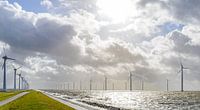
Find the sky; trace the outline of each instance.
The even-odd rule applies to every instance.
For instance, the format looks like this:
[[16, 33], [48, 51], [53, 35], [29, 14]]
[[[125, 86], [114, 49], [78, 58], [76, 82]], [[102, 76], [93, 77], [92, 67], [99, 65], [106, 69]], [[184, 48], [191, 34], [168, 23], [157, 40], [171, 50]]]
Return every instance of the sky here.
[[[7, 80], [8, 88], [13, 88], [13, 72], [12, 65], [17, 66], [24, 66], [18, 72], [24, 76], [30, 84], [31, 88], [38, 89], [47, 89], [56, 88], [56, 86], [61, 84], [76, 83], [77, 89], [80, 82], [84, 85], [84, 88], [88, 88], [90, 79], [91, 79], [95, 88], [101, 88], [105, 75], [108, 79], [108, 87], [111, 88], [113, 83], [117, 85], [116, 89], [122, 89], [129, 78], [129, 73], [132, 72], [133, 76], [133, 88], [139, 90], [141, 79], [144, 79], [145, 90], [166, 90], [166, 80], [169, 79], [169, 90], [180, 90], [180, 73], [177, 72], [180, 70], [180, 62], [189, 69], [184, 70], [184, 86], [185, 90], [200, 90], [200, 35], [200, 11], [200, 0], [108, 0], [19, 0], [0, 0], [0, 56], [4, 56], [3, 47], [7, 56], [17, 59], [16, 61], [7, 61]], [[3, 70], [0, 70], [0, 89], [2, 85]], [[0, 60], [0, 64], [3, 64], [3, 60]]]

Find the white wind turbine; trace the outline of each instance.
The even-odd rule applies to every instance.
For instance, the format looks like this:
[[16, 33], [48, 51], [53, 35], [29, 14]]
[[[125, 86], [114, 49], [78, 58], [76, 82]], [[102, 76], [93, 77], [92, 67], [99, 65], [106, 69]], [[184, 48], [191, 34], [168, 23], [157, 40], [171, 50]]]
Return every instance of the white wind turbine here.
[[189, 68], [184, 67], [180, 58], [180, 69], [178, 73], [181, 72], [181, 92], [185, 91], [184, 90], [184, 70]]
[[21, 66], [17, 68], [13, 65], [12, 64], [14, 71], [14, 90], [16, 90], [16, 80], [17, 70], [21, 68], [23, 66]]
[[19, 76], [19, 86], [18, 88], [20, 91], [21, 87], [20, 89], [21, 85], [21, 77], [22, 71], [20, 74], [16, 74]]

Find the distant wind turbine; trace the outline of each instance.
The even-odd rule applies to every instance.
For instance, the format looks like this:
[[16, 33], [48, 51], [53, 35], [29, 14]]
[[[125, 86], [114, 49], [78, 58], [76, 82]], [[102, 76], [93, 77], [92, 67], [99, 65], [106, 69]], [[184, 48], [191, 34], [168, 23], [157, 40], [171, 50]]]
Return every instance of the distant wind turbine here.
[[92, 79], [90, 79], [89, 85], [89, 89], [92, 90]]
[[25, 82], [25, 89], [28, 89], [28, 84], [26, 79]]
[[132, 91], [132, 76], [133, 76], [131, 72], [130, 73], [129, 77], [130, 85], [129, 83], [130, 87], [130, 91]]
[[82, 90], [82, 81], [80, 79], [80, 90]]
[[73, 90], [75, 90], [75, 82], [73, 82]]
[[181, 72], [181, 92], [185, 91], [184, 90], [184, 81], [183, 83], [184, 75], [184, 69], [188, 69], [189, 68], [185, 68], [182, 63], [180, 59], [180, 71], [177, 73]]
[[6, 85], [6, 61], [9, 60], [15, 60], [15, 59], [7, 57], [5, 50], [5, 48], [3, 48], [4, 54], [6, 54], [2, 57], [4, 61], [2, 68], [4, 70], [3, 79], [3, 91], [6, 91], [7, 90]]
[[20, 76], [19, 77], [19, 86], [18, 88], [20, 91], [21, 87], [20, 89], [21, 82], [20, 84], [21, 77], [21, 73], [16, 75]]
[[24, 88], [26, 91], [29, 87], [29, 85], [26, 79], [24, 77]]
[[14, 90], [16, 90], [16, 80], [17, 70], [21, 68], [23, 66], [21, 66], [17, 68], [16, 69], [13, 65], [14, 73]]
[[107, 90], [107, 76], [105, 76], [105, 78], [104, 82], [105, 80], [104, 85], [105, 83], [105, 88], [103, 89]]
[[112, 85], [112, 89], [115, 90], [115, 86], [113, 82]]
[[125, 90], [127, 90], [127, 82], [125, 82]]
[[144, 82], [142, 78], [141, 81], [141, 90], [144, 90]]
[[70, 89], [70, 83], [69, 82], [67, 83], [68, 89], [69, 91]]
[[141, 86], [141, 90], [144, 90], [144, 80], [148, 80], [143, 76], [134, 74], [133, 76], [138, 77], [140, 80]]
[[166, 79], [166, 90], [169, 91], [169, 81], [170, 80]]
[[21, 85], [21, 89], [24, 90], [24, 77], [21, 77], [21, 82], [22, 80]]

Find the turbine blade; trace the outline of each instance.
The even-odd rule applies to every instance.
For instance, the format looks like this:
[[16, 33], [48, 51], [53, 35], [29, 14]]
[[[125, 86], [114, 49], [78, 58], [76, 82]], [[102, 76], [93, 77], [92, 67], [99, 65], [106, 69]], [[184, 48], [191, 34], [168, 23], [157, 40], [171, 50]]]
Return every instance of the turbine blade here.
[[22, 68], [22, 66], [21, 66], [16, 69], [18, 69]]
[[2, 66], [2, 71], [4, 69], [5, 61], [4, 59], [4, 62]]
[[6, 56], [6, 53], [4, 45], [3, 47], [3, 51], [5, 56]]
[[7, 59], [11, 60], [15, 60], [16, 59], [10, 58], [8, 57]]
[[15, 69], [14, 65], [12, 64], [13, 69]]
[[3, 68], [3, 64], [1, 64], [2, 70]]

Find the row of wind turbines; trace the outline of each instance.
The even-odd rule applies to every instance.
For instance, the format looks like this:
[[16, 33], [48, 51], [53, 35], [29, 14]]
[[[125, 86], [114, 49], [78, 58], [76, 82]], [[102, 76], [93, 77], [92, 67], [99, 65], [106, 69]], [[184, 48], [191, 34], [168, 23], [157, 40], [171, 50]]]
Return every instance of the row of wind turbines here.
[[[133, 77], [139, 78], [140, 80], [140, 90], [144, 90], [144, 80], [146, 80], [148, 79], [144, 77], [136, 74], [134, 74], [134, 71], [130, 71], [129, 74], [129, 79], [128, 77], [129, 81], [128, 80], [129, 84], [129, 90], [132, 91], [133, 89]], [[179, 69], [178, 73], [181, 73], [180, 78], [180, 91], [183, 92], [184, 90], [184, 70], [189, 69], [185, 67], [184, 67], [181, 60], [180, 61], [180, 71]], [[104, 87], [101, 89], [105, 90], [108, 90], [108, 77], [106, 76], [104, 76], [104, 82], [102, 87]], [[166, 79], [166, 91], [169, 91], [169, 81], [170, 80]], [[59, 85], [55, 85], [57, 86], [56, 89], [62, 88], [60, 89], [66, 89], [65, 84], [63, 86], [62, 83], [59, 87]], [[93, 84], [92, 85], [93, 82], [91, 78], [89, 81], [89, 90], [92, 90], [92, 86]], [[80, 81], [79, 87], [80, 85], [79, 89], [82, 90], [82, 81]], [[75, 89], [75, 82], [71, 83], [73, 84], [72, 87], [74, 91]], [[127, 84], [127, 82], [125, 82], [125, 90], [127, 90], [128, 89]], [[69, 89], [70, 87], [70, 83], [68, 83], [67, 86], [68, 90], [71, 90]], [[114, 83], [113, 82], [112, 85], [113, 91], [115, 87]]]
[[[180, 70], [177, 72], [182, 74], [179, 76], [181, 76], [180, 79], [180, 86], [181, 90], [179, 91], [183, 92], [184, 90], [184, 70], [189, 69], [185, 67], [184, 67], [180, 58]], [[132, 79], [133, 75], [131, 71], [130, 74], [130, 81], [129, 79], [130, 83], [130, 91], [132, 91]], [[169, 81], [170, 80], [166, 79], [166, 91], [169, 91]], [[142, 91], [143, 89], [143, 85], [144, 87], [143, 83], [143, 79], [145, 79], [139, 76], [135, 76], [141, 78], [142, 78]]]
[[[17, 74], [19, 76], [19, 86], [18, 88], [19, 90], [24, 89], [22, 90], [26, 89], [29, 89], [29, 84], [26, 79], [22, 76], [22, 73], [18, 74], [17, 73], [17, 69], [18, 70], [23, 66], [21, 66], [17, 68], [13, 66], [14, 74], [14, 88], [12, 89], [17, 90], [16, 85], [16, 78]], [[7, 72], [6, 69], [7, 71], [6, 62], [7, 64], [7, 60], [15, 61], [16, 59], [8, 57], [6, 54], [5, 50], [3, 47], [4, 55], [2, 58], [3, 60], [2, 70], [3, 68], [3, 91], [5, 91], [6, 93], [7, 89], [7, 80], [6, 82], [7, 77], [6, 79]]]

